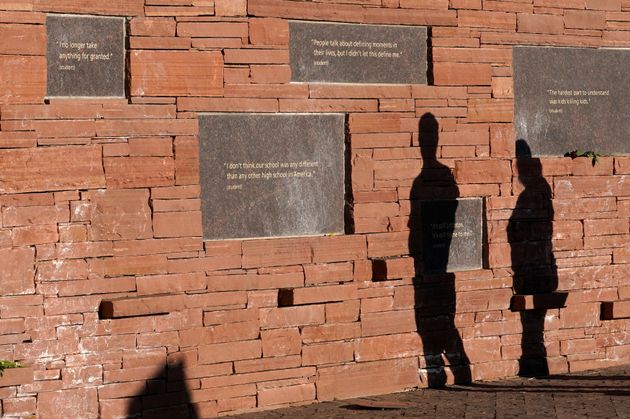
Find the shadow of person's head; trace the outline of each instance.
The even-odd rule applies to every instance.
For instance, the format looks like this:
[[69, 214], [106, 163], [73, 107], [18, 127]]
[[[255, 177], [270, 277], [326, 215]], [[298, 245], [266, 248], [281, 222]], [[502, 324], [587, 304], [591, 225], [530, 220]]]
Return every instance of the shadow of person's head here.
[[521, 159], [530, 158], [532, 157], [532, 153], [531, 148], [526, 140], [522, 139], [518, 139], [516, 142], [516, 153], [517, 159]]
[[186, 368], [185, 359], [181, 358], [172, 363], [167, 363], [163, 365], [157, 365], [151, 378], [146, 380], [145, 386], [134, 397], [130, 398], [127, 407], [126, 417], [165, 418], [199, 419], [200, 415], [197, 405], [193, 403], [192, 395], [187, 384]]
[[534, 186], [539, 183], [542, 178], [542, 172], [543, 174], [542, 165], [540, 159], [533, 157], [531, 148], [525, 139], [518, 139], [516, 142], [516, 159], [517, 171], [519, 180], [525, 187]]
[[420, 119], [419, 126], [419, 140], [422, 157], [425, 160], [436, 160], [437, 149], [439, 138], [439, 123], [433, 114], [429, 113], [425, 113]]

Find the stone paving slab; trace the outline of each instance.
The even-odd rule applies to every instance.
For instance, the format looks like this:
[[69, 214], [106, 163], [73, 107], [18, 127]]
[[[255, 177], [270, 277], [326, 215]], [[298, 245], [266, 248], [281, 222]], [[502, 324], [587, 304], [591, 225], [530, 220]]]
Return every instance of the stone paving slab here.
[[349, 400], [329, 402], [241, 415], [233, 417], [245, 419], [294, 418], [462, 418], [470, 419], [483, 418], [630, 418], [630, 365], [599, 370], [539, 378], [515, 378], [492, 382], [480, 382], [468, 385], [457, 385], [439, 389], [422, 389], [415, 391]]

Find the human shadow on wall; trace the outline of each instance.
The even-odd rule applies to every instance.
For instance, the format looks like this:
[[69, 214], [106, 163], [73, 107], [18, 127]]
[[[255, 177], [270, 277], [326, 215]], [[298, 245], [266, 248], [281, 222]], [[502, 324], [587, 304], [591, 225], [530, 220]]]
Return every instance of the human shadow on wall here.
[[[450, 368], [455, 383], [465, 383], [471, 381], [470, 363], [465, 353], [461, 338], [454, 322], [456, 307], [455, 274], [447, 272], [450, 245], [458, 202], [459, 192], [450, 168], [437, 161], [439, 125], [434, 115], [427, 113], [421, 117], [419, 124], [419, 139], [422, 158], [422, 170], [414, 181], [410, 192], [409, 251], [414, 260], [415, 276], [413, 280], [416, 327], [422, 342], [424, 357], [428, 373], [429, 387], [440, 387], [448, 382], [446, 367]], [[422, 212], [423, 205], [430, 205], [430, 201], [441, 201], [441, 222], [447, 227], [440, 230], [439, 246], [432, 242], [431, 227], [427, 222], [423, 223]], [[423, 249], [423, 242], [431, 249]]]
[[[513, 276], [513, 287], [515, 294], [533, 295], [550, 293], [557, 290], [558, 284], [557, 268], [552, 247], [552, 241], [554, 212], [551, 201], [552, 191], [550, 186], [543, 176], [541, 160], [532, 157], [531, 149], [525, 140], [519, 139], [516, 145], [517, 158], [516, 163], [518, 178], [522, 188], [507, 227], [508, 241], [510, 245]], [[528, 377], [548, 375], [547, 353], [544, 342], [544, 326], [547, 309], [533, 309], [520, 311], [520, 317], [522, 325], [522, 335], [521, 344], [522, 354], [519, 360], [519, 375]]]
[[145, 389], [134, 397], [128, 406], [127, 411], [127, 418], [160, 419], [166, 418], [173, 419], [197, 419], [200, 417], [195, 407], [192, 403], [192, 399], [186, 385], [185, 366], [184, 361], [181, 360], [173, 364], [168, 364], [163, 367], [158, 368], [151, 379], [146, 380]]

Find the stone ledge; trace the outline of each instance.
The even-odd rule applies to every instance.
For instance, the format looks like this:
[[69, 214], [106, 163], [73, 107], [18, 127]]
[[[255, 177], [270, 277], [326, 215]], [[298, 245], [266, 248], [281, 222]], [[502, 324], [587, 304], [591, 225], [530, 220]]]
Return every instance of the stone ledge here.
[[21, 367], [19, 368], [9, 368], [5, 369], [0, 377], [0, 387], [14, 386], [24, 384], [29, 384], [33, 383], [33, 369], [30, 367]]
[[154, 315], [162, 315], [184, 310], [198, 308], [209, 309], [229, 306], [236, 307], [245, 308], [247, 301], [247, 293], [244, 291], [231, 291], [229, 292], [204, 292], [185, 294], [158, 294], [143, 296], [134, 296], [123, 298], [102, 300], [99, 309], [99, 315], [101, 319], [109, 319], [129, 317], [136, 317]]
[[339, 302], [358, 299], [358, 289], [356, 283], [347, 283], [349, 284], [331, 285], [300, 288], [280, 289], [278, 293], [278, 307], [288, 307], [301, 305], [316, 304]]
[[162, 296], [157, 296], [134, 298], [128, 298], [108, 300], [102, 300], [99, 309], [99, 315], [101, 319], [107, 319], [153, 315], [167, 314], [173, 311], [182, 310], [185, 306], [183, 295], [164, 295]]
[[412, 278], [416, 276], [414, 264], [414, 258], [410, 257], [391, 257], [387, 258], [376, 258], [371, 260], [372, 270], [372, 281], [377, 282], [381, 281], [396, 280], [404, 278]]
[[520, 311], [540, 309], [550, 309], [566, 307], [566, 301], [568, 296], [568, 292], [551, 292], [551, 293], [527, 295], [514, 295], [511, 300], [510, 309], [513, 311]]
[[624, 300], [622, 301], [616, 301], [602, 302], [601, 309], [601, 320], [610, 320], [619, 319], [630, 318], [630, 300]]

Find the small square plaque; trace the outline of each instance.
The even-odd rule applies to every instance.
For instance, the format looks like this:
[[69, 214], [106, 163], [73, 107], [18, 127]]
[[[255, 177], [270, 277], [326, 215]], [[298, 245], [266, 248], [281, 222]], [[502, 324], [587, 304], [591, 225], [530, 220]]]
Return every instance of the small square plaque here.
[[481, 198], [459, 199], [421, 202], [421, 210], [423, 257], [424, 271], [428, 273], [439, 273], [482, 269], [483, 265], [482, 242], [483, 244], [482, 220], [483, 202]]
[[292, 74], [292, 81], [299, 82], [350, 83], [407, 84], [427, 84], [427, 31], [426, 27], [383, 25], [366, 25], [291, 21], [289, 25], [289, 39], [290, 63]]
[[222, 239], [314, 235], [344, 232], [345, 176], [344, 142], [345, 136], [345, 117], [341, 114], [271, 114], [199, 114], [200, 132], [200, 163], [204, 240]]
[[52, 97], [125, 97], [125, 17], [103, 17], [60, 15], [48, 15], [46, 20], [48, 40], [47, 49], [47, 71], [48, 83], [47, 96]]

